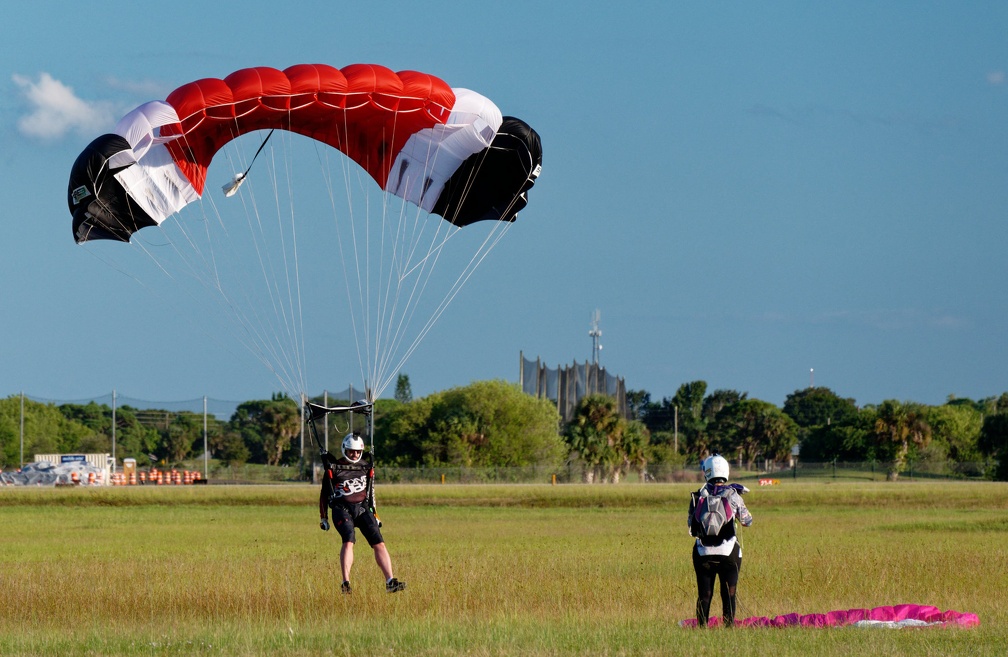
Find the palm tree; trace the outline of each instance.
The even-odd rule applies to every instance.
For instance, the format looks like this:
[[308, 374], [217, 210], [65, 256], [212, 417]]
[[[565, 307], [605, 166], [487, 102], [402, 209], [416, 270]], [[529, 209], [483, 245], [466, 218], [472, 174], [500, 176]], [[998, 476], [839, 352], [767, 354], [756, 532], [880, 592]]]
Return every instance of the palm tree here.
[[911, 443], [919, 448], [926, 446], [930, 441], [932, 432], [926, 418], [926, 409], [920, 405], [910, 402], [903, 403], [893, 400], [886, 400], [878, 407], [874, 428], [875, 438], [884, 451], [894, 450], [891, 466], [887, 476], [887, 480], [894, 481], [905, 468]]
[[289, 398], [273, 399], [263, 410], [262, 419], [264, 431], [264, 446], [267, 457], [267, 463], [271, 465], [279, 465], [284, 452], [299, 433], [301, 421], [299, 409]]
[[622, 434], [622, 442], [621, 449], [623, 457], [623, 470], [635, 470], [643, 476], [648, 463], [650, 436], [648, 431], [644, 424], [638, 420], [626, 422]]
[[600, 395], [588, 395], [580, 402], [573, 418], [566, 431], [566, 439], [571, 450], [581, 458], [586, 466], [585, 475], [586, 483], [591, 483], [597, 478], [605, 480], [614, 476], [622, 460], [619, 455], [618, 448], [626, 421], [619, 415], [615, 400], [611, 397]]

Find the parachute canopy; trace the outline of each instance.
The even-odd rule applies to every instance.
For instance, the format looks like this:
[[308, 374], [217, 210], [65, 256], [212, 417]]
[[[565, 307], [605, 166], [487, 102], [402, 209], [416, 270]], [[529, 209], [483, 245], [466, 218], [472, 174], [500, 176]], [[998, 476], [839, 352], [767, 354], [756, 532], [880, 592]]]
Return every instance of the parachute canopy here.
[[88, 145], [73, 164], [68, 187], [68, 203], [76, 242], [100, 239], [128, 241], [136, 230], [157, 224], [203, 195], [209, 163], [225, 143], [254, 130], [289, 130], [334, 147], [358, 164], [382, 189], [462, 227], [481, 220], [513, 221], [527, 202], [527, 192], [541, 171], [542, 153], [538, 134], [520, 119], [502, 116], [495, 104], [475, 91], [450, 87], [437, 77], [413, 71], [395, 72], [379, 65], [355, 64], [342, 68], [306, 63], [281, 70], [265, 67], [246, 68], [221, 79], [201, 79], [176, 89], [164, 100], [142, 104], [121, 119], [112, 133], [99, 136]]
[[[308, 63], [281, 70], [265, 67], [244, 68], [222, 79], [202, 79], [181, 86], [164, 99], [145, 103], [126, 114], [110, 133], [95, 138], [75, 160], [68, 184], [68, 202], [75, 241], [154, 292], [166, 281], [164, 301], [186, 298], [215, 305], [229, 322], [234, 340], [223, 345], [241, 344], [273, 371], [292, 399], [306, 393], [308, 363], [338, 353], [341, 368], [352, 361], [342, 345], [354, 344], [368, 402], [380, 395], [481, 262], [513, 224], [541, 170], [542, 152], [538, 134], [520, 119], [504, 116], [493, 102], [473, 90], [452, 87], [433, 75], [361, 63], [343, 68]], [[218, 176], [222, 168], [235, 177], [224, 189], [224, 196], [241, 195], [218, 204], [218, 194], [204, 194], [208, 176]], [[212, 323], [213, 314], [179, 307], [179, 312]], [[244, 152], [256, 141], [259, 147], [249, 160]], [[205, 332], [214, 337], [224, 334], [215, 325]], [[266, 156], [252, 174], [252, 164], [262, 152]], [[344, 291], [346, 305], [333, 304]]]
[[[792, 613], [770, 617], [751, 617], [735, 621], [735, 627], [836, 627], [847, 626], [892, 628], [938, 626], [974, 627], [980, 624], [977, 614], [949, 610], [943, 611], [935, 606], [914, 604], [897, 604], [899, 605], [829, 611], [825, 613], [803, 614]], [[697, 619], [687, 619], [680, 622], [681, 627], [697, 627]], [[720, 618], [712, 617], [708, 624], [715, 627], [720, 626]]]

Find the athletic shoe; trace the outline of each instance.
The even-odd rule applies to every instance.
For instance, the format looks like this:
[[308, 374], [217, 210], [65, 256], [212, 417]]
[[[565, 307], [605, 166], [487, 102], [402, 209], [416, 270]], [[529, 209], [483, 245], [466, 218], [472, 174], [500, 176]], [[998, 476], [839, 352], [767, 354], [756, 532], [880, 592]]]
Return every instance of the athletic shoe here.
[[341, 586], [341, 594], [350, 595], [352, 592], [351, 586], [349, 581], [344, 581]]
[[395, 578], [393, 578], [387, 582], [386, 587], [386, 591], [389, 593], [393, 593], [405, 590], [406, 586], [405, 582], [402, 582]]

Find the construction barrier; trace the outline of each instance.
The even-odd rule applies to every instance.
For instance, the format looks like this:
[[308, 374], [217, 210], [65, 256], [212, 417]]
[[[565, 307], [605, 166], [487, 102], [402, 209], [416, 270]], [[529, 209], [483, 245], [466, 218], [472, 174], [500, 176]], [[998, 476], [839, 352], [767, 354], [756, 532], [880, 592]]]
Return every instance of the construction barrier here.
[[[109, 471], [114, 467], [110, 458], [107, 469], [98, 469], [85, 461], [86, 455], [55, 456], [49, 455], [42, 459], [37, 459], [14, 471], [6, 472], [0, 469], [0, 486], [95, 486], [182, 485], [207, 484], [206, 480], [199, 471], [173, 468], [168, 471], [160, 470], [153, 466], [145, 470], [141, 470], [135, 467], [126, 467], [114, 472]], [[124, 461], [134, 461], [134, 459], [124, 459]]]

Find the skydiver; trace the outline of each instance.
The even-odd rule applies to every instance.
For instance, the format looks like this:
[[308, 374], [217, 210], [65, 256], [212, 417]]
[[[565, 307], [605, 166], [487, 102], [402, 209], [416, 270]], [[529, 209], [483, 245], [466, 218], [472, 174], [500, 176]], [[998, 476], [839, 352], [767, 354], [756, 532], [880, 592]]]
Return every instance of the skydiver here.
[[[742, 547], [735, 534], [735, 518], [745, 527], [751, 526], [753, 519], [740, 494], [749, 490], [740, 484], [728, 484], [729, 464], [722, 456], [715, 454], [701, 462], [706, 481], [705, 486], [692, 495], [688, 518], [691, 536], [696, 537], [692, 558], [697, 580], [698, 596], [696, 605], [697, 625], [702, 628], [707, 625], [712, 598], [715, 578], [719, 579], [724, 624], [728, 627], [734, 626], [737, 584], [742, 561]], [[724, 505], [723, 513], [728, 519], [716, 534], [708, 533], [695, 514], [696, 508], [717, 510], [719, 503]]]
[[325, 531], [329, 530], [328, 508], [332, 508], [334, 525], [343, 541], [340, 553], [342, 579], [341, 594], [351, 594], [350, 575], [354, 559], [355, 527], [359, 529], [374, 551], [375, 561], [386, 579], [386, 592], [393, 593], [405, 590], [406, 584], [394, 576], [390, 557], [381, 534], [380, 525], [373, 508], [373, 459], [369, 456], [366, 462], [362, 462], [364, 443], [359, 434], [346, 434], [341, 446], [342, 458], [335, 458], [327, 452], [322, 455], [323, 465], [325, 469], [320, 496], [320, 528]]

